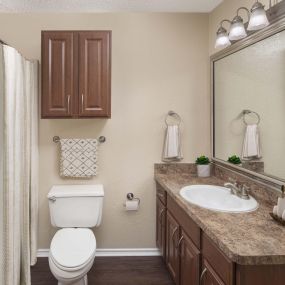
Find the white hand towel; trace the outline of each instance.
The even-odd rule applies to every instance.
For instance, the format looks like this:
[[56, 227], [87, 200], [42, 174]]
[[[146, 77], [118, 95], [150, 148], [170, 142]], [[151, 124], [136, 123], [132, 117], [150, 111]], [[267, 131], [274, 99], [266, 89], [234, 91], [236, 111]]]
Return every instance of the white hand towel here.
[[183, 158], [181, 152], [181, 145], [180, 130], [178, 125], [171, 125], [167, 127], [166, 132], [164, 145], [163, 156], [163, 161], [167, 161], [180, 160]]
[[246, 129], [243, 145], [242, 158], [245, 159], [261, 158], [260, 140], [259, 135], [259, 130], [257, 125], [255, 124], [251, 125], [248, 125]]

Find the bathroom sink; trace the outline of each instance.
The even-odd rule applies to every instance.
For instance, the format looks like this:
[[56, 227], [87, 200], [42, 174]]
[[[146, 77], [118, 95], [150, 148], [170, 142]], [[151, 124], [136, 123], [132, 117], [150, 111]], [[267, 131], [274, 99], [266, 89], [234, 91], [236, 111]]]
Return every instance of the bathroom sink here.
[[184, 187], [180, 190], [180, 195], [188, 202], [210, 210], [222, 212], [236, 213], [249, 212], [256, 210], [258, 207], [258, 203], [254, 198], [250, 196], [250, 199], [246, 200], [242, 199], [235, 195], [231, 193], [230, 189], [221, 186], [207, 185], [192, 185]]

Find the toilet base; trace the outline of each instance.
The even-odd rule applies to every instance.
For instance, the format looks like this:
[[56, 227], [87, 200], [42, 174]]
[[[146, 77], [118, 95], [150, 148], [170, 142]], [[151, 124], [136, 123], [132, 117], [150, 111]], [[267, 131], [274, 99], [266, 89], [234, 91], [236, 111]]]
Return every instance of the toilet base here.
[[[79, 280], [76, 281], [72, 283], [68, 283], [68, 285], [88, 285], [87, 273], [84, 277]], [[66, 285], [65, 283], [59, 282], [58, 281], [58, 285]]]

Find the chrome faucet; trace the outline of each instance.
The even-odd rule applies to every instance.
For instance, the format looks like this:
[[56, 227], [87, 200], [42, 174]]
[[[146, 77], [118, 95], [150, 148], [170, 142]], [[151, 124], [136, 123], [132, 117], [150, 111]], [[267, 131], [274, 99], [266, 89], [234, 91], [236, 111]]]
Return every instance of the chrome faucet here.
[[232, 182], [228, 182], [224, 184], [224, 187], [229, 188], [231, 190], [231, 194], [238, 196], [239, 198], [247, 200], [250, 199], [249, 192], [250, 192], [250, 188], [248, 186], [244, 185], [242, 185], [238, 183], [234, 180], [229, 180]]

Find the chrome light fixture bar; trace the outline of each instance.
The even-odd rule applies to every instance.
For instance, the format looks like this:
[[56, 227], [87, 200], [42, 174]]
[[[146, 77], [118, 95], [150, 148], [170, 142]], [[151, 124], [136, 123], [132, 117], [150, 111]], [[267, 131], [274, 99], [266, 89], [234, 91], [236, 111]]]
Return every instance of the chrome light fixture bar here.
[[[262, 29], [269, 25], [269, 22], [266, 15], [266, 12], [263, 5], [257, 0], [253, 5], [250, 11], [245, 7], [240, 7], [237, 11], [236, 15], [232, 21], [226, 20], [221, 21], [220, 26], [217, 32], [217, 36], [215, 46], [215, 48], [224, 48], [231, 45], [231, 41], [239, 40], [245, 38], [247, 35], [246, 29], [244, 24], [243, 19], [239, 14], [240, 11], [243, 10], [247, 12], [248, 20], [249, 24], [248, 25], [247, 30], [254, 31]], [[222, 26], [224, 22], [229, 22], [230, 26], [229, 35], [226, 29]]]

